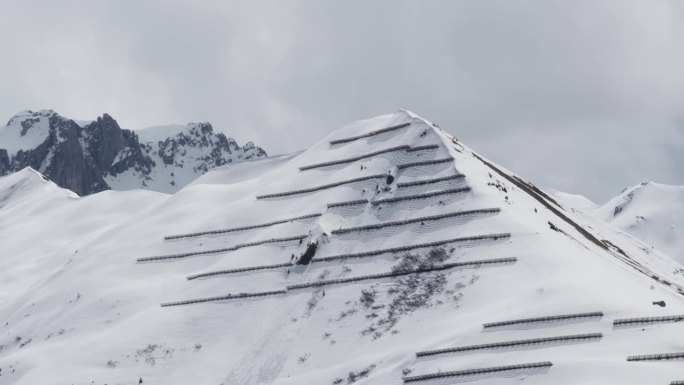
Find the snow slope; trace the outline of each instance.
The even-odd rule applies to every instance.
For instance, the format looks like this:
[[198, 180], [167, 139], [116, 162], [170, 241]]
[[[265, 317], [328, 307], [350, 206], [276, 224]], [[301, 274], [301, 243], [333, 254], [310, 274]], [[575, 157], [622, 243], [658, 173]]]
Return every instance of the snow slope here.
[[[55, 190], [10, 210], [20, 196], [10, 196], [0, 211], [0, 238], [9, 245], [0, 270], [0, 282], [15, 281], [0, 299], [0, 381], [5, 384], [137, 384], [142, 377], [145, 384], [449, 384], [467, 381], [485, 384], [661, 384], [684, 378], [680, 360], [628, 361], [630, 355], [684, 352], [684, 322], [612, 325], [617, 318], [684, 315], [684, 267], [590, 216], [562, 209], [552, 198], [511, 172], [484, 159], [444, 131], [406, 110], [348, 125], [297, 156], [249, 163], [256, 176], [243, 177], [227, 168], [213, 171], [173, 195], [113, 191], [77, 199]], [[536, 365], [434, 379], [415, 377], [437, 373], [542, 362]], [[523, 340], [506, 348], [491, 346], [417, 357], [419, 351]], [[533, 317], [553, 318], [488, 327], [484, 324]], [[7, 196], [8, 178], [0, 179], [0, 196]], [[271, 293], [248, 298], [238, 293]], [[163, 236], [196, 233], [165, 240]], [[204, 301], [182, 305], [176, 301]]]
[[553, 198], [566, 208], [571, 209], [577, 209], [582, 211], [591, 213], [600, 206], [588, 198], [580, 194], [576, 194], [564, 192], [555, 189], [545, 188], [544, 190], [548, 192]]
[[647, 182], [627, 189], [617, 196], [598, 208], [594, 213], [596, 217], [607, 222], [664, 252], [684, 264], [684, 186], [672, 186], [651, 182]]

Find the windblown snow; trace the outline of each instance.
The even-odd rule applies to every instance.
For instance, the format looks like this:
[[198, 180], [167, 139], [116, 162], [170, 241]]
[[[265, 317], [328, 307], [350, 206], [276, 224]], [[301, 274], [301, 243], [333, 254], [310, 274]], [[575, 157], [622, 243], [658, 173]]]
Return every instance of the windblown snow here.
[[440, 128], [406, 110], [344, 126], [301, 154], [256, 160], [235, 171], [229, 166], [216, 168], [171, 196], [142, 190], [108, 191], [80, 199], [58, 188], [30, 169], [0, 179], [0, 235], [3, 251], [0, 267], [0, 383], [9, 384], [137, 384], [141, 378], [144, 384], [405, 384], [430, 385], [469, 382], [476, 384], [664, 384], [684, 379], [681, 357], [684, 343], [684, 268], [672, 259], [589, 216], [567, 210], [530, 183], [476, 153]]

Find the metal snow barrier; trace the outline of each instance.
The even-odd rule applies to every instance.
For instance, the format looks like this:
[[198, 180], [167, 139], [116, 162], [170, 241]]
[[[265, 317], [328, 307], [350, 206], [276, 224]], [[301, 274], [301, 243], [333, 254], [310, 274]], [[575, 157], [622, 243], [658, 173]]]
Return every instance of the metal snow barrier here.
[[330, 145], [334, 145], [339, 144], [351, 142], [356, 140], [365, 138], [396, 130], [409, 126], [412, 123], [403, 123], [401, 124], [395, 125], [374, 131], [364, 134], [352, 137], [341, 139], [334, 140], [330, 141]]
[[430, 145], [425, 145], [409, 147], [409, 148], [405, 150], [408, 152], [415, 152], [425, 150], [439, 149], [439, 145], [437, 144], [428, 144]]
[[415, 162], [403, 164], [401, 164], [397, 166], [399, 170], [401, 170], [413, 167], [425, 166], [444, 163], [448, 162], [452, 162], [455, 160], [451, 157], [440, 159], [435, 160], [431, 160]]
[[404, 383], [423, 381], [451, 377], [464, 377], [485, 374], [502, 373], [514, 371], [519, 371], [531, 369], [545, 369], [554, 365], [550, 362], [546, 361], [544, 362], [540, 362], [503, 366], [483, 368], [455, 371], [435, 373], [428, 374], [408, 377], [403, 378]]
[[330, 261], [347, 259], [369, 257], [389, 253], [397, 253], [410, 251], [415, 249], [437, 247], [453, 243], [460, 243], [487, 240], [492, 240], [507, 239], [511, 237], [511, 233], [501, 233], [497, 234], [491, 234], [456, 238], [445, 240], [432, 242], [399, 247], [375, 250], [350, 254], [345, 254], [313, 259], [311, 263], [322, 262], [330, 262]]
[[[372, 251], [354, 254], [340, 255], [313, 259], [310, 263], [330, 262], [336, 260], [340, 260], [354, 258], [359, 258], [388, 253], [393, 253], [407, 251], [414, 249], [440, 246], [451, 243], [464, 242], [491, 239], [496, 240], [510, 237], [510, 234], [494, 234], [492, 235], [478, 236], [457, 238], [448, 240], [410, 246], [388, 249]], [[264, 265], [222, 270], [192, 275], [187, 277], [188, 280], [193, 280], [198, 278], [202, 278], [220, 275], [225, 275], [238, 273], [291, 267], [292, 263], [282, 263], [278, 264]], [[495, 260], [491, 263], [501, 263], [514, 262], [515, 258], [506, 258], [508, 259]], [[469, 262], [465, 263], [469, 265], [473, 263]], [[483, 261], [474, 261], [478, 263]]]
[[485, 329], [495, 328], [509, 326], [540, 323], [549, 323], [559, 321], [573, 320], [572, 321], [590, 320], [603, 317], [603, 312], [590, 312], [588, 313], [582, 313], [563, 315], [532, 318], [514, 320], [490, 323], [486, 323], [483, 325]]
[[199, 255], [206, 255], [234, 251], [242, 248], [256, 246], [266, 244], [293, 241], [300, 241], [306, 238], [309, 235], [298, 235], [298, 236], [279, 238], [275, 238], [236, 245], [232, 247], [226, 248], [199, 251], [183, 253], [179, 254], [158, 256], [138, 258], [136, 262], [147, 262], [163, 260], [168, 260], [179, 259]]
[[254, 229], [263, 228], [295, 221], [300, 220], [313, 218], [322, 216], [322, 213], [315, 213], [296, 217], [278, 220], [262, 224], [252, 225], [226, 229], [217, 230], [183, 234], [167, 236], [164, 237], [164, 240], [170, 240], [195, 237], [207, 235], [213, 235]]
[[338, 279], [317, 281], [287, 286], [287, 290], [294, 290], [338, 284], [360, 281], [395, 277], [416, 274], [459, 268], [476, 268], [486, 265], [509, 264], [517, 262], [517, 258], [499, 258], [495, 259], [491, 259], [452, 263], [422, 269], [408, 270], [385, 273], [354, 277]]
[[482, 209], [462, 211], [439, 215], [416, 218], [401, 221], [387, 222], [371, 225], [362, 226], [350, 228], [345, 228], [331, 231], [331, 233], [337, 235], [352, 232], [377, 230], [389, 227], [393, 227], [416, 223], [430, 221], [435, 221], [448, 218], [491, 213], [499, 213], [501, 208], [489, 208], [487, 209]]
[[193, 275], [187, 277], [187, 280], [193, 280], [199, 278], [203, 278], [220, 275], [225, 275], [246, 272], [274, 269], [289, 267], [293, 265], [289, 263], [282, 263], [278, 264], [255, 266], [215, 271], [204, 273], [197, 274]]
[[602, 339], [603, 335], [602, 333], [593, 333], [589, 334], [582, 334], [543, 338], [509, 341], [497, 343], [484, 344], [442, 349], [418, 352], [416, 354], [417, 357], [423, 357], [449, 353], [471, 352], [490, 349], [540, 345], [564, 342], [570, 343], [575, 342], [594, 341]]
[[357, 205], [370, 203], [367, 199], [359, 199], [361, 200], [356, 200], [344, 202], [332, 203], [326, 205], [328, 209], [332, 208]]
[[615, 328], [622, 327], [639, 327], [644, 325], [664, 323], [673, 323], [680, 322], [684, 321], [684, 315], [673, 315], [671, 316], [648, 317], [634, 318], [618, 319], [614, 320], [613, 325]]
[[279, 290], [277, 291], [272, 291], [253, 293], [241, 293], [233, 295], [229, 294], [225, 296], [210, 297], [188, 300], [172, 302], [164, 303], [161, 304], [161, 307], [166, 307], [186, 305], [200, 303], [219, 301], [260, 297], [283, 294], [287, 294], [285, 290]]
[[433, 184], [445, 181], [456, 179], [461, 179], [466, 177], [462, 174], [456, 174], [454, 175], [430, 179], [416, 181], [410, 182], [398, 183], [397, 186], [398, 189], [424, 185]]
[[326, 162], [299, 167], [300, 171], [303, 171], [317, 168], [349, 163], [355, 162], [363, 159], [370, 158], [383, 154], [400, 151], [413, 152], [424, 150], [430, 150], [440, 148], [436, 143], [431, 145], [426, 145], [414, 147], [403, 145], [385, 149], [349, 158]]
[[469, 187], [465, 187], [463, 188], [457, 188], [444, 190], [421, 194], [406, 196], [388, 198], [375, 200], [371, 203], [374, 205], [379, 205], [385, 203], [392, 203], [410, 200], [416, 200], [425, 199], [437, 196], [445, 195], [458, 194], [468, 192], [472, 189]]
[[628, 356], [626, 361], [655, 361], [676, 360], [680, 360], [684, 359], [684, 352], [679, 352], [677, 353], [664, 353], [660, 354], [640, 355]]
[[384, 174], [377, 174], [379, 175], [374, 175], [356, 178], [342, 181], [319, 186], [309, 188], [305, 189], [279, 193], [269, 194], [257, 196], [257, 199], [274, 198], [313, 192], [335, 187], [347, 184], [369, 180], [376, 179], [384, 179], [388, 176]]

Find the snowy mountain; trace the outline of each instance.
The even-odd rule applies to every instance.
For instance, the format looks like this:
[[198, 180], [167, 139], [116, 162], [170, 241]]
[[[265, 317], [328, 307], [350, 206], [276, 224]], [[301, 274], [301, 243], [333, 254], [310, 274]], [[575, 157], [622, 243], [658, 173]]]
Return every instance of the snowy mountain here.
[[597, 209], [593, 214], [598, 218], [607, 222], [664, 252], [684, 264], [684, 186], [672, 186], [651, 182], [647, 182], [624, 190], [623, 192]]
[[566, 208], [579, 210], [590, 213], [594, 212], [599, 206], [599, 205], [592, 201], [588, 198], [580, 194], [576, 194], [564, 192], [557, 190], [549, 188], [545, 188], [545, 191], [548, 191], [550, 195], [562, 205]]
[[61, 190], [30, 169], [0, 179], [0, 237], [4, 251], [0, 264], [0, 380], [4, 384], [150, 384], [391, 384], [430, 385], [469, 382], [484, 384], [665, 384], [684, 379], [681, 363], [684, 351], [684, 266], [614, 228], [578, 211], [567, 210], [536, 186], [480, 155], [440, 128], [406, 110], [344, 126], [306, 151], [290, 156], [261, 159], [210, 171], [172, 196], [140, 190], [107, 192], [80, 198]]
[[4, 127], [0, 126], [0, 176], [30, 167], [44, 174], [60, 186], [67, 188], [83, 196], [109, 189], [122, 190], [141, 188], [170, 193], [176, 191], [212, 168], [234, 162], [267, 156], [264, 151], [250, 142], [241, 147], [232, 139], [221, 133], [215, 133], [210, 123], [192, 123], [185, 126], [171, 126], [150, 128], [136, 132], [122, 129], [112, 117], [106, 114], [91, 122], [78, 122], [63, 117], [51, 110], [25, 111], [12, 117]]

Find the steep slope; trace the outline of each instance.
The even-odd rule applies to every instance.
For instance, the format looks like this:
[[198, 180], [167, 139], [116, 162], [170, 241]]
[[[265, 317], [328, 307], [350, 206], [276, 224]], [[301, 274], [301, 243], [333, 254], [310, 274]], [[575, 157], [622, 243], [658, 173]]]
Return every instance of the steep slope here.
[[[303, 153], [277, 161], [253, 163], [256, 177], [242, 178], [221, 168], [148, 208], [107, 223], [109, 227], [74, 244], [56, 245], [51, 255], [72, 256], [59, 270], [47, 269], [30, 275], [32, 284], [1, 304], [0, 320], [5, 322], [1, 340], [0, 367], [6, 383], [135, 384], [141, 377], [145, 383], [184, 384], [442, 384], [476, 380], [488, 384], [528, 384], [665, 383], [682, 378], [681, 365], [670, 360], [649, 361], [649, 356], [628, 360], [628, 356], [655, 353], [684, 353], [682, 338], [684, 306], [684, 268], [664, 255], [640, 249], [641, 244], [592, 218], [565, 210], [533, 185], [475, 153], [442, 130], [406, 110], [345, 126]], [[12, 250], [14, 263], [34, 265], [44, 256], [27, 243]], [[14, 211], [11, 221], [22, 221], [42, 214]], [[0, 237], [14, 238], [17, 230], [2, 225]], [[74, 220], [84, 213], [73, 205], [64, 216]], [[646, 316], [674, 318], [614, 322], [619, 319]], [[132, 206], [138, 199], [129, 195], [119, 206]]]
[[629, 188], [597, 209], [593, 214], [598, 218], [607, 222], [664, 252], [684, 264], [684, 200], [684, 186], [672, 186], [650, 182]]
[[160, 127], [141, 131], [142, 139], [133, 131], [122, 129], [112, 117], [106, 114], [91, 122], [78, 122], [63, 117], [51, 110], [27, 111], [15, 115], [4, 127], [0, 127], [0, 175], [6, 175], [29, 166], [43, 173], [60, 186], [67, 188], [82, 196], [110, 189], [126, 190], [144, 188], [167, 193], [174, 192], [212, 168], [229, 163], [266, 156], [265, 152], [250, 142], [241, 147], [232, 139], [221, 133], [215, 133], [209, 123], [190, 124], [186, 126]]

